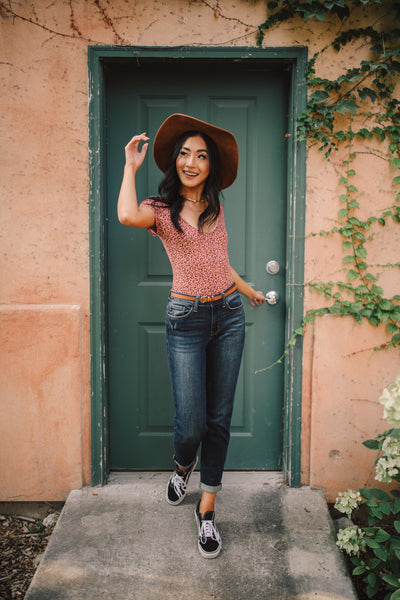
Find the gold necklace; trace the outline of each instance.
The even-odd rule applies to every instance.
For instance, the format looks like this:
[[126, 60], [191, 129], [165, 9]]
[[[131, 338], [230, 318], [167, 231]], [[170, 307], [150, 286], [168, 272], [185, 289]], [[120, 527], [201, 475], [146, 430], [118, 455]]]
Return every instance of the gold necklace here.
[[199, 200], [195, 200], [185, 196], [186, 195], [181, 194], [181, 196], [184, 200], [189, 201], [193, 203], [204, 203], [206, 199], [203, 195]]

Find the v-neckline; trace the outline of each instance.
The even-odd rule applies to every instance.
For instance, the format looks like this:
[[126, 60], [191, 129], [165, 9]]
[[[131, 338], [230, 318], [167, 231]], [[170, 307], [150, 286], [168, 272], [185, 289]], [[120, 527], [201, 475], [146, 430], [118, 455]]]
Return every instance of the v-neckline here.
[[[201, 232], [207, 235], [213, 233], [217, 228], [219, 224], [220, 220], [220, 215], [218, 215], [217, 221], [212, 229], [208, 231], [205, 231]], [[192, 229], [200, 233], [198, 227], [196, 227], [190, 223], [180, 215], [179, 214], [179, 218]]]

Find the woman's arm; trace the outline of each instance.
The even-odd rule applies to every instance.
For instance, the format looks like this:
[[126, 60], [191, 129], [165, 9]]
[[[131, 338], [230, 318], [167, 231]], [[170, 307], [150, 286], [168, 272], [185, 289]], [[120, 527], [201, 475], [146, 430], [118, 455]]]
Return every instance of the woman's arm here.
[[[142, 164], [146, 154], [148, 145], [148, 136], [144, 133], [133, 137], [125, 147], [125, 157], [126, 159], [123, 178], [119, 195], [117, 209], [119, 221], [123, 224], [132, 227], [143, 228], [152, 227], [155, 222], [155, 218], [154, 213], [150, 207], [146, 206], [141, 208], [138, 206], [135, 182], [136, 173]], [[141, 141], [145, 142], [139, 153], [138, 146]]]
[[240, 277], [236, 271], [231, 267], [231, 270], [234, 282], [237, 285], [239, 292], [248, 298], [253, 306], [262, 304], [266, 302], [266, 300], [263, 291], [256, 291]]

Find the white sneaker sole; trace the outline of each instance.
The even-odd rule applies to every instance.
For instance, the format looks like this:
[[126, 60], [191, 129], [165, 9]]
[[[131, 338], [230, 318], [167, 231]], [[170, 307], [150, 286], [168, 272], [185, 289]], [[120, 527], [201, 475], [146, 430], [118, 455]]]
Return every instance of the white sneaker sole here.
[[[205, 552], [201, 546], [200, 544], [200, 540], [198, 540], [198, 548], [200, 553], [203, 558], [210, 559], [216, 558], [220, 553], [222, 548], [222, 542], [220, 542], [220, 544], [218, 548], [213, 552]], [[201, 526], [197, 515], [196, 506], [194, 511], [198, 532], [198, 536], [200, 539]]]

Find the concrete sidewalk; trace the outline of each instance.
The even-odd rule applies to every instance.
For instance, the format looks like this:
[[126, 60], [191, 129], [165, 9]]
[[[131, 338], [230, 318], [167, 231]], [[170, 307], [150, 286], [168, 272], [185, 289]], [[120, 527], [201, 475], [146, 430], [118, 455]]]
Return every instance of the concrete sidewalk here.
[[169, 473], [134, 473], [112, 474], [108, 486], [71, 491], [44, 556], [24, 600], [168, 600], [172, 599], [193, 600], [293, 600], [355, 600], [356, 596], [334, 538], [332, 523], [322, 493], [305, 488], [290, 489], [282, 482], [280, 473], [231, 473], [224, 474], [223, 489], [217, 496], [216, 519], [223, 542], [223, 549], [218, 559], [208, 560], [201, 557], [197, 548], [197, 530], [194, 515], [195, 504], [200, 496], [198, 473], [194, 473], [190, 482], [188, 496], [181, 505], [174, 507], [166, 503], [164, 496]]

